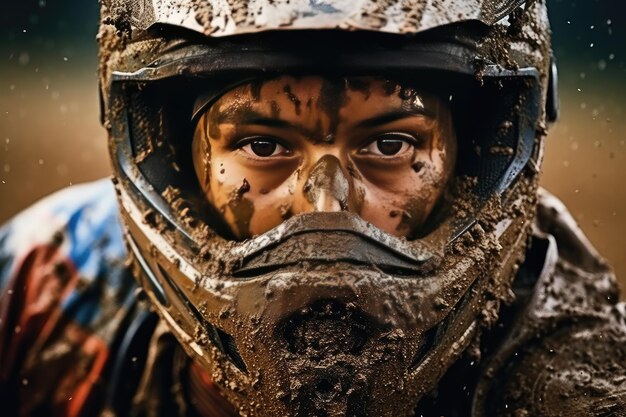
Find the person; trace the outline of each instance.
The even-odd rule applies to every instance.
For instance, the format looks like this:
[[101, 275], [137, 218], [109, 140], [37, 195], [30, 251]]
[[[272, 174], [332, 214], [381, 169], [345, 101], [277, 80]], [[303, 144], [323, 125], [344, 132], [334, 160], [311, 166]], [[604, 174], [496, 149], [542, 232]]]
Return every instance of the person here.
[[626, 314], [611, 268], [592, 247], [562, 204], [538, 185], [546, 131], [557, 115], [556, 79], [545, 1], [346, 1], [148, 1], [104, 0], [99, 34], [102, 113], [109, 140], [114, 178], [66, 189], [36, 204], [5, 225], [0, 231], [0, 393], [5, 415], [36, 416], [497, 416], [626, 415]]

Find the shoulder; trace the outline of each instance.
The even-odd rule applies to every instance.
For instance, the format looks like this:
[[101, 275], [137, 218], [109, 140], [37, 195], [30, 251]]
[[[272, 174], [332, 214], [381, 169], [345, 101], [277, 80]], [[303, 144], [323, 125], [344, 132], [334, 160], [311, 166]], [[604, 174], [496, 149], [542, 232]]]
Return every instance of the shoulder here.
[[619, 291], [612, 269], [593, 247], [562, 203], [546, 191], [542, 191], [527, 257], [515, 281], [516, 307], [507, 325], [510, 329], [493, 354], [486, 362], [475, 395], [474, 416], [585, 416], [626, 415], [626, 311], [626, 305], [619, 301]]
[[594, 321], [598, 314], [602, 315], [613, 309], [619, 301], [619, 288], [613, 269], [593, 246], [561, 201], [543, 189], [540, 196], [530, 252], [533, 244], [539, 245], [544, 241], [546, 256], [533, 287], [533, 295], [526, 308], [527, 315], [535, 321], [546, 324], [556, 321], [574, 318], [579, 322], [589, 320]]
[[623, 321], [626, 312], [623, 305], [617, 305], [612, 318], [608, 317], [604, 320], [599, 320], [596, 324], [561, 326], [549, 335], [539, 338], [520, 348], [503, 369], [497, 383], [492, 385], [490, 408], [492, 412], [485, 414], [491, 416], [539, 416], [546, 417], [569, 416], [626, 416], [626, 334]]
[[82, 275], [88, 277], [96, 277], [107, 259], [123, 258], [125, 254], [120, 224], [118, 218], [117, 205], [113, 186], [108, 178], [90, 183], [72, 186], [57, 192], [43, 199], [17, 215], [0, 229], [0, 287], [4, 287], [17, 266], [34, 248], [44, 246], [56, 246], [73, 264]]
[[[0, 391], [9, 409], [6, 414], [29, 415], [38, 409], [47, 415], [71, 415], [69, 408], [81, 409], [98, 396], [97, 392], [102, 389], [98, 382], [104, 374], [108, 363], [116, 354], [116, 346], [126, 332], [128, 322], [136, 312], [134, 292], [135, 285], [126, 265], [126, 255], [120, 223], [118, 219], [115, 191], [109, 179], [71, 187], [42, 200], [18, 215], [0, 229]], [[70, 405], [64, 398], [73, 398]]]

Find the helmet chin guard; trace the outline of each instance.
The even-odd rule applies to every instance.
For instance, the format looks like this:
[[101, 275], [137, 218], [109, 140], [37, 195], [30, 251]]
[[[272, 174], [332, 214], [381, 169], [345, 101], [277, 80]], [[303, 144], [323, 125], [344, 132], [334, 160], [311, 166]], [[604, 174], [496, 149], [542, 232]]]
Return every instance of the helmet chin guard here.
[[[501, 292], [511, 278], [525, 241], [525, 219], [503, 222], [489, 234], [476, 224], [468, 235], [477, 237], [483, 247], [471, 247], [465, 238], [456, 243], [470, 253], [442, 254], [424, 242], [408, 242], [382, 232], [350, 213], [315, 213], [295, 216], [273, 230], [242, 243], [212, 242], [215, 262], [207, 261], [204, 271], [196, 269], [197, 260], [181, 254], [159, 228], [160, 220], [154, 225], [147, 224], [139, 206], [123, 191], [121, 195], [132, 253], [141, 269], [140, 278], [159, 314], [164, 318], [189, 354], [204, 366], [243, 415], [273, 416], [336, 415], [391, 416], [410, 415], [422, 395], [429, 390], [472, 341], [483, 324], [479, 315], [509, 294]], [[486, 265], [498, 265], [489, 271], [489, 278], [483, 276]], [[521, 210], [520, 201], [514, 203], [515, 210]], [[508, 250], [501, 250], [506, 240]]]
[[[188, 354], [208, 372], [242, 416], [412, 416], [421, 397], [436, 387], [439, 380], [484, 328], [495, 321], [500, 303], [510, 298], [510, 285], [522, 256], [534, 206], [542, 150], [549, 63], [549, 31], [543, 2], [501, 1], [452, 2], [448, 11], [429, 1], [408, 2], [412, 17], [401, 26], [393, 14], [403, 4], [378, 5], [386, 23], [376, 26], [371, 19], [357, 20], [342, 1], [268, 2], [268, 9], [295, 10], [291, 24], [279, 25], [282, 13], [262, 22], [267, 13], [238, 15], [234, 2], [203, 1], [184, 12], [186, 1], [110, 1], [125, 5], [133, 19], [124, 27], [111, 4], [103, 7], [103, 21], [117, 25], [115, 31], [104, 22], [101, 32], [101, 77], [103, 105], [121, 211], [138, 282]], [[234, 241], [200, 191], [191, 160], [192, 115], [199, 96], [216, 97], [247, 80], [265, 79], [282, 74], [307, 74], [351, 76], [377, 75], [428, 88], [449, 99], [458, 139], [457, 189], [424, 233], [411, 240], [396, 238], [349, 212], [299, 214], [271, 230], [245, 241]], [[355, 5], [369, 10], [375, 2], [362, 0]], [[266, 2], [247, 2], [248, 10]]]

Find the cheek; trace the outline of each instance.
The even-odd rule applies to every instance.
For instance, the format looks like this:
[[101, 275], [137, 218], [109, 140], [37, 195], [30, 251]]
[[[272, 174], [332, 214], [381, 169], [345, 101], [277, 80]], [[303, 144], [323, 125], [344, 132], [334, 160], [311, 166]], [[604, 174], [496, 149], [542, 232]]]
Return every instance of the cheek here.
[[210, 165], [211, 151], [209, 143], [205, 136], [201, 127], [204, 121], [203, 117], [199, 122], [199, 126], [195, 131], [192, 143], [193, 166], [200, 185], [201, 185], [202, 189], [206, 191], [209, 185], [210, 175]]
[[264, 189], [262, 193], [252, 193], [249, 197], [254, 203], [254, 213], [250, 222], [250, 233], [253, 235], [261, 234], [277, 226], [293, 215], [294, 189], [297, 182], [295, 174], [278, 187], [266, 192]]
[[245, 179], [249, 185], [249, 192], [246, 194], [257, 196], [260, 198], [268, 198], [271, 196], [281, 196], [287, 194], [290, 190], [293, 195], [293, 190], [290, 186], [291, 182], [291, 178], [297, 171], [297, 162], [288, 164], [280, 164], [281, 166], [259, 168], [247, 166], [241, 163], [241, 157], [234, 154], [234, 151], [220, 156], [216, 155], [212, 157], [210, 165], [210, 184], [208, 196], [215, 199], [219, 194], [227, 193], [235, 187], [239, 187]]
[[365, 179], [362, 186], [365, 191], [364, 203], [360, 214], [365, 220], [386, 231], [397, 236], [408, 236], [421, 226], [431, 213], [434, 206], [443, 193], [451, 173], [445, 151], [436, 149], [431, 152], [416, 154], [411, 165], [401, 170], [394, 170], [394, 172], [382, 173], [376, 182], [369, 182]]
[[398, 226], [398, 230], [402, 230], [405, 234], [410, 234], [423, 225], [432, 212], [433, 208], [444, 192], [452, 173], [449, 162], [449, 156], [445, 150], [435, 148], [431, 153], [427, 159], [416, 158], [412, 166], [414, 173], [411, 178], [411, 191], [405, 193], [402, 197], [402, 213], [401, 220]]
[[253, 202], [254, 208], [254, 213], [250, 222], [250, 231], [251, 235], [255, 235], [263, 233], [279, 225], [285, 220], [293, 215], [294, 197], [298, 179], [298, 175], [295, 171], [290, 177], [278, 186], [270, 190], [263, 189], [251, 190], [250, 195], [247, 197]]
[[359, 214], [365, 220], [382, 230], [396, 236], [404, 236], [397, 230], [401, 220], [400, 216], [402, 212], [401, 203], [397, 198], [399, 196], [366, 187], [363, 187], [364, 191], [364, 202]]
[[208, 200], [219, 210], [223, 213], [226, 221], [239, 238], [243, 238], [262, 233], [278, 225], [292, 215], [292, 207], [297, 179], [297, 169], [289, 169], [290, 175], [283, 172], [285, 168], [259, 170], [241, 165], [239, 157], [230, 152], [223, 155], [213, 155], [211, 162], [211, 174], [210, 185], [206, 193]]
[[220, 157], [214, 155], [210, 161], [210, 175], [209, 188], [205, 190], [208, 198], [218, 209], [228, 202], [228, 198], [242, 183], [246, 176], [241, 173], [237, 173], [235, 169], [227, 158]]

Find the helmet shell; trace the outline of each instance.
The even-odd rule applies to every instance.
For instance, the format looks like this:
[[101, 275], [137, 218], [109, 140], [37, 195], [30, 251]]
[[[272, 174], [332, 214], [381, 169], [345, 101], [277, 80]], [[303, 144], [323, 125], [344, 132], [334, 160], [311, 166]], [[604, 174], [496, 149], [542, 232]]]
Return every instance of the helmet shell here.
[[270, 30], [317, 29], [368, 30], [400, 34], [414, 34], [428, 29], [452, 23], [475, 20], [491, 26], [525, 1], [521, 0], [383, 0], [253, 0], [249, 1], [233, 0], [148, 0], [118, 1], [112, 0], [112, 4], [119, 3], [130, 6], [130, 24], [141, 31], [155, 24], [168, 24], [182, 27], [214, 37], [228, 36]]
[[[542, 149], [551, 52], [546, 8], [544, 1], [452, 1], [294, 0], [286, 1], [178, 0], [110, 0], [103, 3], [100, 36], [100, 70], [105, 124], [109, 130], [111, 154], [127, 240], [138, 267], [137, 277], [160, 314], [192, 358], [205, 367], [244, 416], [309, 415], [326, 410], [328, 415], [412, 415], [421, 396], [435, 388], [438, 381], [484, 327], [494, 321], [500, 302], [508, 297], [510, 284], [524, 248], [526, 232], [532, 216]], [[506, 106], [494, 99], [491, 108], [476, 106], [492, 135], [489, 144], [507, 136], [513, 146], [482, 150], [482, 159], [496, 162], [478, 167], [476, 174], [491, 184], [477, 194], [491, 205], [467, 222], [469, 216], [453, 218], [427, 238], [446, 235], [448, 241], [403, 241], [392, 238], [350, 216], [339, 215], [333, 231], [315, 215], [291, 219], [275, 229], [244, 243], [222, 238], [210, 224], [192, 216], [193, 202], [170, 180], [175, 173], [172, 154], [185, 152], [167, 132], [182, 132], [172, 115], [189, 124], [192, 115], [180, 114], [190, 102], [175, 103], [182, 86], [215, 85], [215, 95], [244, 78], [299, 69], [315, 62], [291, 60], [294, 54], [274, 49], [293, 39], [315, 39], [317, 33], [327, 41], [305, 52], [312, 57], [334, 54], [333, 62], [342, 62], [344, 72], [386, 73], [391, 68], [405, 75], [433, 72], [458, 75], [478, 89], [493, 91], [491, 97], [507, 99]], [[306, 338], [309, 324], [327, 325], [338, 336], [343, 328], [352, 334], [351, 345], [335, 356], [299, 344]], [[355, 247], [381, 251], [375, 260], [357, 259], [360, 249], [341, 257], [343, 276], [324, 269], [324, 241], [338, 231], [353, 238], [335, 252]], [[380, 44], [362, 42], [360, 51], [334, 37], [336, 33], [384, 38]], [[278, 264], [275, 259], [297, 239], [312, 250]], [[390, 37], [402, 44], [396, 51], [384, 46]], [[298, 270], [302, 259], [317, 268]], [[461, 159], [475, 150], [469, 145]]]

